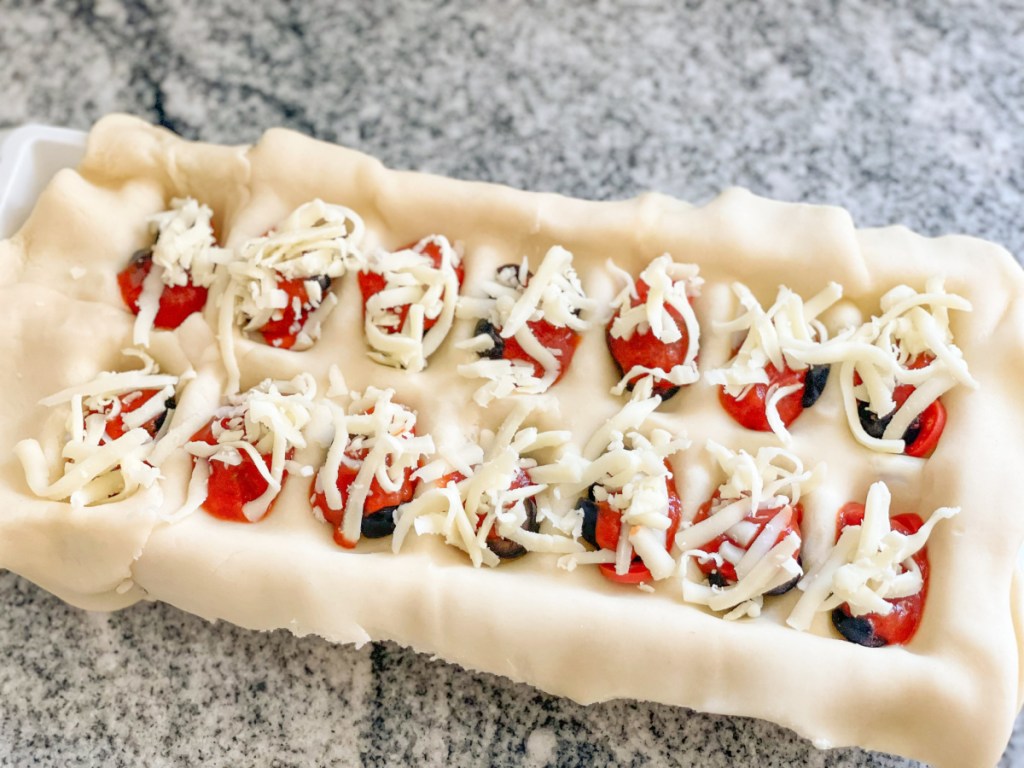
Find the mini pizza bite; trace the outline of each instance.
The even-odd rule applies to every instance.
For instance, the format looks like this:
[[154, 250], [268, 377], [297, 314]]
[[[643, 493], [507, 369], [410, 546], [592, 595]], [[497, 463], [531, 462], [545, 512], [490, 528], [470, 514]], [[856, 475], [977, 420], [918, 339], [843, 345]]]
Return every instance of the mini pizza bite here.
[[698, 510], [693, 520], [676, 535], [675, 544], [682, 551], [684, 560], [683, 599], [724, 612], [729, 619], [760, 615], [764, 598], [784, 594], [795, 586], [803, 574], [800, 557], [802, 542], [801, 524], [804, 511], [799, 499], [822, 480], [822, 468], [806, 469], [798, 457], [782, 448], [762, 448], [753, 457], [744, 451], [734, 452], [709, 440], [706, 448], [728, 478]]
[[393, 547], [397, 554], [408, 534], [436, 534], [444, 537], [445, 542], [466, 552], [474, 566], [497, 566], [501, 561], [516, 559], [530, 552], [563, 553], [583, 551], [573, 534], [577, 522], [570, 516], [555, 516], [543, 495], [548, 486], [534, 478], [575, 477], [575, 470], [537, 461], [537, 453], [564, 448], [570, 437], [565, 431], [547, 431], [523, 424], [530, 416], [530, 406], [520, 404], [514, 408], [496, 432], [485, 431], [481, 438], [482, 445], [474, 443], [465, 445], [457, 456], [448, 459], [440, 458], [417, 473], [430, 487], [400, 511]]
[[488, 380], [473, 396], [481, 406], [512, 393], [531, 394], [543, 393], [560, 380], [569, 368], [580, 340], [579, 334], [590, 327], [590, 321], [581, 315], [595, 306], [586, 295], [572, 265], [573, 255], [563, 247], [555, 246], [549, 249], [535, 274], [531, 273], [525, 260], [520, 265], [506, 264], [498, 268], [495, 279], [484, 284], [485, 298], [462, 298], [459, 309], [460, 317], [478, 318], [473, 338], [461, 344], [462, 348], [476, 352], [482, 359], [476, 362], [459, 366], [459, 374]]
[[665, 400], [675, 395], [680, 388], [698, 380], [697, 359], [699, 348], [700, 329], [692, 307], [693, 298], [698, 296], [702, 282], [698, 266], [674, 262], [669, 254], [662, 254], [646, 267], [635, 282], [629, 273], [623, 273], [626, 285], [612, 303], [615, 313], [607, 326], [607, 342], [610, 353], [623, 377], [611, 392], [619, 395], [625, 390], [632, 391], [641, 379], [649, 378], [652, 392]]
[[[356, 153], [276, 131], [232, 156], [245, 159], [245, 179], [234, 201], [214, 182], [194, 181], [210, 152], [128, 119], [114, 119], [97, 127], [77, 190], [97, 191], [70, 199], [55, 185], [43, 210], [83, 207], [108, 225], [129, 198], [209, 200], [227, 252], [215, 257], [207, 310], [167, 333], [151, 334], [149, 352], [178, 377], [85, 394], [81, 389], [133, 335], [99, 231], [69, 233], [59, 244], [107, 270], [105, 285], [37, 278], [67, 263], [38, 243], [45, 216], [0, 249], [12, 285], [0, 288], [10, 312], [0, 318], [0, 349], [13, 364], [0, 378], [8, 398], [0, 439], [25, 465], [0, 476], [0, 562], [81, 606], [110, 607], [146, 597], [255, 629], [287, 628], [344, 643], [386, 639], [586, 703], [624, 696], [776, 721], [823, 746], [854, 744], [954, 767], [995, 763], [1019, 708], [1022, 649], [1017, 560], [1024, 524], [1012, 501], [1024, 493], [1021, 390], [1024, 386], [1024, 276], [1004, 252], [970, 239], [921, 239], [902, 230], [860, 231], [838, 210], [771, 202], [734, 189], [700, 209], [661, 197], [598, 204], [392, 171]], [[610, 338], [636, 342], [645, 359], [610, 361]], [[259, 239], [271, 211], [290, 211], [301, 219]], [[370, 267], [381, 244], [411, 243], [392, 264]], [[145, 215], [125, 218], [118, 240], [132, 243]], [[430, 348], [447, 311], [453, 314], [446, 342]], [[57, 406], [39, 405], [40, 395], [70, 387]], [[684, 393], [665, 404], [671, 389], [697, 371]], [[692, 297], [702, 323], [695, 330], [686, 319]], [[455, 256], [426, 232], [444, 232]], [[162, 347], [180, 346], [173, 365]], [[165, 172], [171, 160], [189, 179]]]
[[945, 291], [942, 278], [930, 278], [923, 293], [905, 285], [892, 288], [881, 299], [881, 314], [861, 326], [849, 329], [818, 349], [805, 351], [804, 360], [828, 360], [840, 365], [839, 376], [845, 410], [851, 431], [858, 442], [874, 450], [926, 458], [935, 450], [946, 423], [946, 409], [939, 398], [958, 384], [977, 389], [979, 384], [970, 373], [962, 353], [954, 342], [950, 324], [950, 311], [971, 311], [971, 304], [962, 297]]
[[831, 611], [835, 627], [848, 641], [870, 647], [909, 643], [920, 625], [928, 592], [929, 568], [925, 543], [937, 524], [958, 514], [959, 508], [943, 507], [934, 511], [925, 523], [915, 512], [890, 517], [891, 494], [884, 482], [871, 485], [865, 504], [853, 503], [845, 505], [837, 514], [837, 541], [829, 556], [810, 573], [802, 587], [804, 593], [787, 622], [797, 628], [808, 628], [814, 612]]
[[310, 421], [316, 385], [309, 375], [301, 375], [288, 382], [266, 380], [244, 393], [228, 396], [226, 405], [218, 409], [210, 421], [195, 434], [184, 449], [195, 458], [188, 492], [190, 505], [200, 507], [215, 518], [236, 522], [257, 522], [270, 513], [287, 475], [287, 466], [296, 449], [307, 445], [303, 432]]
[[154, 360], [143, 352], [129, 347], [123, 354], [138, 359], [143, 366], [135, 370], [102, 373], [92, 381], [63, 390], [40, 400], [41, 405], [68, 408], [59, 454], [62, 460], [61, 475], [52, 482], [49, 458], [37, 439], [27, 439], [18, 443], [13, 450], [23, 466], [28, 487], [39, 497], [68, 502], [74, 508], [119, 501], [128, 498], [141, 488], [149, 488], [157, 484], [161, 473], [148, 460], [170, 412], [174, 409], [179, 377], [162, 373]]
[[768, 310], [764, 309], [747, 286], [736, 282], [732, 287], [744, 311], [731, 321], [719, 325], [718, 332], [740, 334], [742, 338], [728, 366], [704, 373], [706, 382], [721, 386], [719, 398], [724, 410], [741, 425], [752, 430], [774, 432], [785, 444], [790, 441], [788, 428], [803, 411], [816, 403], [827, 383], [829, 368], [827, 363], [811, 366], [805, 360], [807, 353], [829, 337], [827, 329], [817, 318], [842, 297], [842, 287], [833, 282], [807, 302], [785, 286], [780, 287], [775, 302]]
[[282, 349], [308, 349], [320, 335], [320, 325], [337, 302], [330, 289], [333, 280], [344, 275], [351, 260], [358, 254], [365, 230], [362, 219], [350, 209], [316, 199], [300, 205], [275, 229], [264, 236], [246, 241], [225, 266], [227, 282], [219, 301], [218, 334], [230, 378], [229, 389], [238, 389], [238, 369], [233, 346], [234, 328], [239, 327], [243, 333], [258, 334], [267, 345]]
[[653, 396], [643, 399], [634, 399], [592, 436], [583, 449], [583, 458], [587, 463], [578, 482], [566, 490], [587, 489], [577, 506], [582, 516], [582, 536], [596, 551], [563, 557], [559, 565], [570, 570], [580, 563], [596, 563], [605, 579], [624, 584], [644, 584], [669, 578], [676, 572], [677, 562], [671, 553], [683, 510], [668, 458], [690, 445], [685, 435], [673, 435], [662, 429], [642, 430], [645, 421], [661, 402], [660, 396]]
[[202, 311], [206, 303], [208, 291], [214, 280], [216, 265], [226, 259], [227, 251], [217, 246], [212, 224], [212, 209], [192, 198], [174, 198], [168, 210], [150, 217], [149, 224], [157, 232], [153, 246], [134, 253], [128, 265], [116, 276], [124, 303], [137, 317], [133, 337], [133, 343], [146, 346], [153, 328], [168, 330], [176, 328], [191, 314]]
[[392, 400], [395, 390], [380, 390], [370, 387], [363, 393], [353, 393], [348, 408], [344, 409], [331, 400], [326, 403], [325, 420], [329, 419], [330, 438], [326, 457], [313, 482], [310, 499], [315, 517], [334, 527], [334, 539], [343, 548], [354, 549], [361, 536], [379, 538], [391, 535], [395, 528], [394, 514], [401, 505], [411, 500], [416, 488], [414, 474], [425, 458], [435, 452], [431, 436], [416, 436], [416, 413]]
[[416, 372], [426, 367], [428, 358], [435, 352], [451, 330], [464, 273], [460, 254], [443, 235], [431, 235], [394, 252], [379, 250], [370, 255], [358, 276], [364, 311], [364, 326], [370, 358], [382, 364]]

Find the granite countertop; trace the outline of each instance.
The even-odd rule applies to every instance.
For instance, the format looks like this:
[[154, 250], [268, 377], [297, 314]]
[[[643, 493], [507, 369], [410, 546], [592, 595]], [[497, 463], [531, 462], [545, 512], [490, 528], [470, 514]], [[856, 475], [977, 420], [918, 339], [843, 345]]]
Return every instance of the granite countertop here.
[[[282, 125], [370, 152], [389, 165], [598, 199], [618, 198], [653, 189], [698, 202], [735, 183], [773, 198], [842, 204], [861, 225], [904, 224], [928, 234], [962, 232], [994, 240], [1024, 255], [1024, 67], [1024, 6], [976, 2], [819, 3], [669, 2], [432, 2], [272, 3], [229, 0], [168, 4], [139, 0], [98, 0], [69, 4], [0, 0], [0, 129], [34, 121], [84, 129], [109, 111], [131, 112], [191, 137], [220, 142], [251, 142], [267, 127]], [[0, 575], [0, 691], [0, 763], [5, 765], [326, 764], [825, 766], [852, 768], [917, 765], [901, 759], [853, 750], [821, 752], [782, 728], [758, 721], [711, 716], [665, 706], [620, 702], [584, 707], [488, 675], [474, 674], [384, 643], [356, 650], [282, 632], [258, 634], [193, 618], [165, 605], [145, 604], [111, 615], [74, 610], [17, 576]], [[1001, 766], [1024, 765], [1024, 726], [1020, 723]]]

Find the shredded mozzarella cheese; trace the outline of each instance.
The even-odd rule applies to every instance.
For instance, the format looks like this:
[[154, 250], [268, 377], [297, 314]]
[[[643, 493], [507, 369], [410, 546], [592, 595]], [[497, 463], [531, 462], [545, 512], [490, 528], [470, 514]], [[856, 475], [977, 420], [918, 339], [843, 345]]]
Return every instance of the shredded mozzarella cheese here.
[[228, 391], [236, 392], [239, 385], [239, 371], [234, 352], [234, 333], [237, 326], [244, 332], [257, 331], [273, 319], [280, 318], [289, 301], [287, 294], [278, 287], [281, 280], [303, 279], [312, 310], [304, 326], [292, 329], [299, 337], [294, 349], [309, 348], [319, 335], [319, 324], [334, 305], [333, 294], [324, 294], [319, 278], [340, 278], [358, 256], [365, 231], [363, 220], [351, 209], [314, 200], [299, 207], [272, 233], [245, 242], [227, 266], [227, 283], [219, 301], [218, 334], [222, 354], [229, 376]]
[[[553, 246], [546, 254], [535, 274], [529, 275], [526, 259], [518, 269], [512, 266], [500, 268], [496, 280], [484, 282], [485, 298], [461, 297], [457, 311], [458, 317], [484, 319], [491, 323], [503, 339], [514, 339], [544, 370], [542, 377], [536, 376], [533, 365], [524, 361], [496, 359], [484, 359], [458, 366], [459, 374], [471, 378], [483, 378], [489, 380], [474, 393], [474, 399], [483, 406], [514, 393], [539, 394], [547, 391], [561, 373], [563, 363], [537, 339], [528, 323], [543, 320], [555, 327], [568, 327], [579, 334], [591, 326], [590, 320], [582, 317], [583, 313], [591, 313], [597, 305], [586, 295], [572, 264], [573, 254], [559, 246]], [[470, 348], [479, 352], [490, 348], [493, 342], [487, 335], [481, 334], [459, 344], [459, 348]]]
[[[606, 504], [621, 517], [620, 537], [614, 555], [615, 572], [620, 575], [627, 573], [634, 555], [639, 556], [655, 581], [668, 578], [675, 573], [677, 564], [669, 552], [671, 542], [666, 541], [667, 531], [671, 526], [669, 484], [675, 481], [666, 459], [690, 445], [684, 434], [674, 436], [662, 429], [641, 430], [645, 421], [661, 402], [659, 396], [641, 400], [634, 398], [595, 432], [584, 448], [579, 480], [563, 485], [561, 493], [577, 495], [592, 487], [595, 501]], [[560, 559], [559, 566], [572, 571], [579, 563], [596, 561], [577, 555], [569, 555]]]
[[[243, 393], [228, 396], [226, 405], [217, 410], [213, 417], [212, 431], [215, 441], [212, 445], [202, 441], [187, 442], [184, 449], [196, 458], [196, 465], [218, 461], [230, 466], [241, 464], [243, 454], [249, 458], [268, 484], [267, 490], [259, 497], [244, 504], [243, 513], [248, 520], [253, 521], [263, 518], [281, 488], [289, 455], [294, 449], [305, 447], [306, 441], [303, 432], [311, 420], [316, 384], [311, 375], [303, 373], [289, 381], [265, 380], [255, 387]], [[200, 505], [205, 499], [205, 481], [197, 478], [196, 473], [209, 478], [209, 467], [194, 470], [188, 494], [193, 504], [201, 494]], [[265, 458], [270, 457], [269, 466]]]
[[[855, 328], [848, 329], [815, 349], [806, 347], [793, 353], [807, 364], [840, 363], [839, 378], [846, 416], [853, 436], [863, 445], [879, 452], [902, 453], [905, 448], [903, 435], [913, 422], [939, 397], [958, 384], [977, 389], [978, 383], [969, 372], [961, 350], [954, 344], [949, 322], [949, 310], [970, 311], [972, 306], [965, 298], [946, 292], [943, 278], [929, 279], [922, 294], [905, 285], [894, 287], [881, 298], [882, 314]], [[871, 437], [861, 423], [858, 405], [861, 401], [877, 417], [891, 417], [881, 438]], [[913, 385], [917, 390], [897, 409], [894, 394], [899, 385]], [[908, 367], [924, 354], [933, 358], [926, 366], [915, 368]]]
[[[766, 367], [771, 364], [780, 372], [786, 368], [795, 371], [807, 369], [814, 350], [828, 339], [827, 329], [816, 319], [842, 297], [842, 286], [832, 282], [807, 302], [785, 286], [780, 286], [775, 302], [767, 311], [763, 308], [749, 288], [738, 282], [731, 286], [744, 311], [729, 322], [715, 324], [718, 332], [744, 334], [743, 342], [727, 366], [704, 373], [706, 383], [722, 386], [727, 394], [738, 399], [744, 397], [750, 386], [769, 383]], [[785, 395], [797, 391], [792, 388], [782, 388], [766, 401], [766, 416], [773, 431], [785, 444], [791, 440], [778, 412], [778, 403]]]
[[[363, 269], [381, 275], [385, 287], [366, 301], [364, 323], [370, 358], [383, 364], [416, 372], [425, 369], [428, 357], [436, 351], [452, 327], [458, 300], [459, 283], [457, 271], [462, 257], [444, 236], [434, 235], [422, 240], [412, 247], [395, 252], [381, 250], [372, 255]], [[442, 257], [439, 267], [423, 250], [430, 246], [436, 248]], [[403, 322], [397, 310], [402, 307], [409, 307]], [[435, 324], [425, 331], [428, 320]]]
[[909, 536], [890, 529], [890, 513], [891, 495], [885, 483], [880, 481], [873, 484], [868, 492], [862, 525], [845, 527], [830, 554], [804, 577], [798, 585], [803, 593], [786, 622], [798, 630], [809, 630], [815, 615], [846, 604], [853, 616], [861, 616], [869, 613], [887, 615], [893, 610], [890, 600], [915, 594], [923, 588], [923, 579], [913, 557], [924, 548], [931, 533], [940, 520], [951, 518], [960, 512], [959, 508], [942, 507], [936, 510], [918, 531]]
[[[364, 508], [374, 480], [385, 493], [399, 492], [406, 481], [406, 477], [419, 468], [424, 458], [435, 453], [432, 437], [415, 435], [417, 413], [393, 401], [394, 390], [369, 387], [364, 392], [353, 392], [347, 410], [332, 401], [327, 403], [331, 425], [330, 434], [323, 442], [328, 447], [327, 456], [315, 479], [315, 492], [323, 493], [330, 510], [344, 510], [341, 531], [345, 539], [353, 544], [359, 541]], [[349, 488], [347, 498], [343, 498], [337, 486], [337, 478], [343, 464], [357, 470], [356, 476]]]
[[[69, 405], [69, 414], [65, 425], [68, 438], [60, 452], [64, 461], [61, 476], [52, 482], [50, 467], [40, 443], [32, 439], [21, 440], [13, 449], [23, 467], [29, 487], [36, 496], [57, 501], [70, 501], [73, 506], [86, 506], [123, 500], [142, 488], [153, 488], [160, 478], [159, 470], [147, 462], [155, 444], [154, 438], [143, 426], [167, 411], [169, 402], [174, 398], [179, 381], [178, 377], [160, 373], [156, 362], [141, 350], [127, 349], [123, 354], [138, 358], [143, 365], [140, 369], [124, 372], [104, 372], [91, 382], [65, 389], [40, 401], [44, 406]], [[107, 433], [107, 425], [119, 417], [124, 431], [116, 440]], [[156, 391], [144, 405], [132, 410], [123, 409], [142, 395], [143, 391]], [[161, 495], [153, 504], [160, 504]]]
[[[481, 445], [474, 445], [466, 453], [477, 458], [465, 472], [452, 468], [441, 470], [438, 479], [459, 471], [461, 478], [431, 488], [398, 510], [392, 550], [398, 552], [409, 532], [442, 535], [447, 543], [466, 552], [475, 568], [484, 564], [494, 567], [501, 560], [488, 546], [488, 535], [493, 531], [500, 537], [520, 545], [528, 552], [571, 553], [582, 552], [582, 545], [572, 536], [575, 520], [561, 519], [551, 513], [541, 496], [548, 486], [533, 479], [534, 473], [545, 469], [536, 458], [540, 451], [563, 448], [571, 439], [570, 433], [562, 431], [542, 431], [533, 426], [524, 426], [532, 411], [530, 404], [521, 402], [515, 405], [496, 433], [485, 431], [481, 436]], [[532, 531], [526, 526], [532, 517], [535, 521], [549, 520], [548, 531]], [[511, 488], [523, 474], [528, 483], [518, 488]]]
[[625, 276], [626, 285], [613, 301], [612, 308], [615, 315], [608, 332], [614, 337], [629, 340], [634, 334], [651, 332], [654, 338], [667, 344], [679, 341], [682, 337], [682, 330], [670, 312], [674, 310], [682, 319], [688, 341], [687, 353], [684, 361], [668, 370], [635, 366], [627, 372], [612, 390], [612, 394], [621, 394], [631, 382], [639, 376], [667, 381], [677, 386], [683, 386], [699, 380], [696, 362], [700, 340], [700, 328], [689, 299], [699, 295], [702, 282], [697, 265], [677, 263], [666, 253], [654, 259], [640, 274], [640, 278], [648, 287], [646, 301], [632, 305], [640, 299], [636, 286], [629, 274], [609, 263], [614, 272]]
[[149, 224], [157, 236], [151, 250], [152, 266], [142, 285], [142, 290], [138, 300], [139, 308], [133, 331], [133, 343], [147, 347], [155, 318], [159, 309], [159, 302], [165, 286], [184, 286], [190, 284], [208, 288], [214, 281], [216, 266], [229, 260], [229, 251], [217, 246], [212, 225], [212, 210], [190, 197], [172, 199], [170, 209], [149, 217]]
[[[700, 522], [683, 526], [676, 535], [675, 544], [684, 554], [682, 589], [684, 600], [708, 606], [715, 611], [730, 611], [725, 618], [738, 618], [759, 613], [764, 594], [803, 575], [795, 556], [801, 545], [801, 539], [792, 531], [779, 542], [779, 535], [790, 525], [794, 508], [803, 496], [821, 482], [824, 472], [824, 464], [808, 470], [796, 455], [782, 448], [763, 447], [753, 456], [742, 450], [735, 452], [709, 440], [706, 447], [726, 475], [726, 481], [720, 485], [709, 516]], [[738, 582], [726, 587], [709, 586], [697, 563], [712, 560], [720, 566], [726, 559], [735, 566]], [[718, 553], [706, 553], [702, 548], [724, 534], [745, 544], [745, 550], [723, 544]], [[778, 513], [760, 530], [747, 519], [761, 509], [779, 509]]]

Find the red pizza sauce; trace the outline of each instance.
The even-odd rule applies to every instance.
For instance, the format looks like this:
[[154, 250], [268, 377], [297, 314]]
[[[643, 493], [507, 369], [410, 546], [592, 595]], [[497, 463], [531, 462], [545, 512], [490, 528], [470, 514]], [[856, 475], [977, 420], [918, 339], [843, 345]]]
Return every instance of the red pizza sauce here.
[[[154, 321], [154, 326], [159, 329], [172, 330], [180, 326], [189, 315], [202, 310], [206, 303], [208, 292], [207, 288], [192, 284], [191, 278], [184, 286], [172, 286], [164, 285], [159, 302], [159, 308]], [[136, 316], [139, 312], [139, 298], [142, 292], [143, 282], [153, 267], [152, 252], [149, 248], [137, 252], [133, 255], [127, 267], [116, 276], [124, 303]]]
[[[240, 451], [241, 463], [233, 465], [209, 458], [210, 472], [207, 497], [201, 507], [215, 518], [236, 522], [252, 522], [244, 514], [243, 507], [263, 495], [270, 485], [248, 452]], [[191, 437], [192, 441], [203, 442], [212, 445], [218, 444], [213, 432], [213, 420]], [[271, 454], [263, 454], [262, 459], [267, 467], [271, 466], [272, 458]], [[264, 516], [270, 515], [276, 499], [269, 504]], [[226, 427], [231, 418], [220, 419], [220, 427]], [[289, 450], [285, 457], [290, 459], [295, 450]], [[287, 476], [286, 470], [282, 474], [282, 485]]]
[[[364, 505], [361, 526], [361, 535], [368, 538], [381, 538], [392, 534], [395, 527], [394, 512], [398, 506], [412, 499], [417, 485], [411, 477], [416, 468], [405, 468], [402, 486], [396, 491], [385, 491], [374, 476]], [[358, 464], [366, 458], [369, 450], [363, 449], [357, 452], [347, 452], [346, 456], [357, 464], [354, 468], [341, 463], [336, 480], [336, 486], [341, 496], [341, 509], [336, 510], [329, 507], [324, 491], [317, 491], [315, 478], [311, 486], [310, 501], [313, 506], [334, 529], [334, 539], [337, 544], [348, 549], [354, 548], [357, 542], [348, 540], [343, 533], [344, 512], [351, 486], [359, 472]]]
[[[161, 392], [158, 388], [157, 389], [137, 390], [117, 396], [120, 405], [119, 414], [106, 420], [105, 433], [110, 440], [115, 440], [125, 434], [128, 430], [124, 423], [124, 416], [140, 408]], [[169, 410], [175, 407], [174, 398], [169, 398], [165, 405], [165, 409], [141, 426], [145, 430], [154, 438], [162, 426]], [[107, 406], [101, 411], [87, 411], [86, 416], [96, 413], [107, 415], [113, 411], [112, 406]]]
[[781, 371], [769, 362], [765, 369], [769, 382], [749, 385], [739, 397], [730, 396], [723, 387], [719, 387], [719, 399], [724, 409], [737, 423], [751, 430], [768, 432], [772, 430], [768, 422], [766, 408], [769, 392], [772, 387], [777, 389], [794, 385], [801, 387], [777, 402], [777, 409], [783, 424], [787, 427], [795, 421], [805, 409], [814, 405], [822, 393], [829, 374], [829, 366], [817, 366], [795, 371], [785, 366]]
[[331, 284], [331, 279], [323, 275], [311, 278], [298, 278], [288, 279], [280, 276], [276, 286], [288, 295], [288, 304], [276, 312], [274, 317], [266, 322], [259, 330], [266, 344], [283, 349], [290, 349], [294, 346], [308, 319], [310, 313], [320, 305], [323, 301], [312, 302], [307, 287], [307, 282], [318, 282], [321, 287], [321, 295], [325, 294]]

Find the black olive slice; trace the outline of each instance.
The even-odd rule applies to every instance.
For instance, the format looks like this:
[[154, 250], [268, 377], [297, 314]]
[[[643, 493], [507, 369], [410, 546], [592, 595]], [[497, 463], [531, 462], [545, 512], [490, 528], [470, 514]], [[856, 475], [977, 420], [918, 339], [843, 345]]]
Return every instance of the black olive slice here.
[[152, 248], [145, 248], [137, 251], [133, 254], [129, 262], [129, 266], [140, 267], [152, 260]]
[[[487, 539], [487, 547], [502, 560], [514, 559], [525, 555], [527, 550], [520, 544], [504, 537], [500, 537], [493, 539]], [[530, 498], [524, 501], [527, 514], [527, 518], [522, 527], [526, 530], [532, 532], [537, 532], [539, 528], [537, 520], [537, 507], [534, 499]]]
[[582, 533], [583, 539], [589, 544], [595, 548], [599, 548], [596, 539], [596, 529], [598, 514], [598, 510], [596, 502], [592, 498], [593, 492], [592, 487], [588, 492], [588, 497], [579, 498], [575, 508], [581, 510], [583, 514]]
[[478, 321], [474, 330], [474, 336], [485, 335], [489, 336], [493, 343], [491, 347], [478, 353], [480, 357], [490, 359], [497, 360], [502, 359], [504, 352], [505, 341], [492, 323], [486, 319], [482, 319]]
[[[503, 284], [510, 287], [525, 287], [525, 283], [521, 282], [519, 278], [520, 265], [516, 264], [506, 264], [501, 266], [496, 270], [498, 281]], [[532, 273], [527, 273], [527, 282], [532, 275]]]
[[876, 439], [881, 439], [892, 417], [891, 413], [880, 417], [870, 410], [867, 403], [862, 401], [858, 401], [858, 413], [861, 424], [867, 434]]
[[810, 408], [815, 404], [821, 395], [826, 385], [830, 371], [830, 365], [821, 365], [819, 366], [812, 366], [808, 369], [805, 380], [804, 392], [801, 403], [803, 408]]
[[170, 411], [176, 409], [176, 401], [174, 397], [170, 397], [166, 399], [164, 404], [165, 410], [156, 417], [153, 422], [152, 433], [154, 436], [159, 432], [166, 420]]
[[[875, 439], [882, 439], [885, 431], [894, 414], [895, 410], [882, 417], [875, 415], [868, 407], [867, 403], [858, 400], [858, 414], [862, 425], [866, 433]], [[913, 420], [902, 437], [906, 446], [913, 444], [919, 435], [921, 427], [920, 417]]]
[[729, 582], [724, 575], [717, 571], [712, 571], [707, 577], [708, 583], [713, 587], [724, 588], [729, 586]]
[[800, 580], [800, 576], [795, 576], [793, 579], [775, 588], [764, 593], [765, 596], [778, 596], [784, 594], [793, 589]]
[[903, 435], [904, 444], [908, 449], [917, 439], [921, 430], [921, 422], [920, 417], [916, 417], [912, 422]]
[[881, 647], [888, 644], [886, 640], [875, 633], [874, 627], [869, 619], [865, 616], [855, 617], [848, 614], [841, 608], [835, 608], [832, 613], [832, 621], [834, 626], [844, 638], [851, 642], [867, 647]]
[[395, 530], [394, 512], [398, 506], [389, 506], [367, 515], [362, 518], [361, 529], [362, 535], [367, 538], [382, 538], [391, 535]]
[[[673, 385], [662, 389], [659, 384], [655, 384], [652, 394], [660, 396], [663, 402], [667, 401], [676, 395], [681, 390], [681, 386], [677, 385]], [[632, 391], [634, 385], [630, 385], [628, 390]]]
[[[793, 589], [800, 580], [801, 576], [798, 575], [789, 581], [771, 590], [764, 593], [767, 596], [778, 596], [786, 593]], [[802, 565], [802, 560], [798, 556], [797, 561], [798, 565]]]

